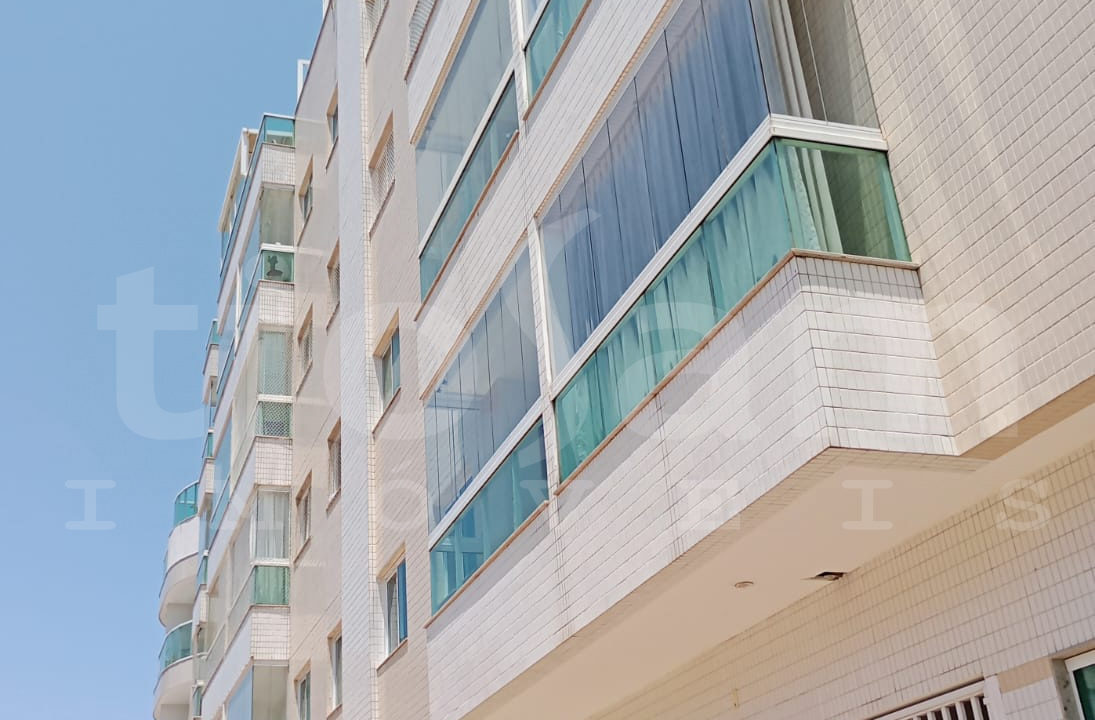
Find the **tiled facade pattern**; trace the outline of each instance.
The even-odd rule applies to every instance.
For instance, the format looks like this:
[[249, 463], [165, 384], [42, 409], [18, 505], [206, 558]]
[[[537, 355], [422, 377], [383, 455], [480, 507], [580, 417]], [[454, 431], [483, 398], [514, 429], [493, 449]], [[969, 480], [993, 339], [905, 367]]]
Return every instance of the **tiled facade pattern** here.
[[[312, 358], [308, 366], [294, 362], [294, 426], [291, 498], [294, 502], [293, 563], [290, 588], [289, 681], [290, 713], [297, 711], [293, 683], [306, 669], [310, 673], [311, 717], [321, 718], [336, 710], [333, 686], [331, 643], [341, 630], [341, 497], [332, 478], [331, 439], [337, 432], [340, 406], [340, 333], [341, 307], [332, 296], [329, 269], [339, 244], [339, 145], [332, 136], [328, 116], [338, 102], [335, 67], [338, 40], [334, 14], [327, 13], [296, 109], [296, 187], [303, 187], [306, 172], [313, 189], [313, 204], [308, 218], [298, 217], [294, 232], [297, 243], [293, 324], [295, 338], [310, 324]], [[309, 493], [309, 538], [302, 542], [298, 503], [304, 493]]]
[[[995, 496], [977, 504], [882, 555], [842, 579], [692, 661], [681, 670], [597, 718], [691, 718], [869, 718], [969, 682], [999, 674], [1041, 658], [1067, 655], [1095, 639], [1095, 518], [1095, 447], [1089, 446], [1027, 479], [1028, 487], [1043, 483], [1045, 514], [1033, 514], [1008, 495]], [[1001, 691], [1006, 720], [1045, 720], [1062, 717], [1061, 696], [1051, 676]]]
[[919, 4], [901, 0], [854, 0], [882, 129], [890, 144], [890, 162], [913, 258], [922, 264], [924, 291], [960, 452], [971, 448], [1095, 373], [1095, 328], [1090, 318], [1095, 289], [1084, 280], [1095, 257], [1090, 237], [1095, 215], [1087, 180], [1095, 170], [1095, 96], [1082, 88], [1095, 67], [1095, 7], [1083, 0], [1046, 3], [994, 1], [960, 5], [942, 0]]

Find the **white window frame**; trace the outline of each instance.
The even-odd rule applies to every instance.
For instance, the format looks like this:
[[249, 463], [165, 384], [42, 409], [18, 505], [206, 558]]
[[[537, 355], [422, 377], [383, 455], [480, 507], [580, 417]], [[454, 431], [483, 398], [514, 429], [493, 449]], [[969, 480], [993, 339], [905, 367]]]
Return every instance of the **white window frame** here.
[[312, 479], [310, 474], [295, 498], [294, 509], [298, 540], [297, 553], [300, 553], [311, 538], [312, 532], [311, 524], [312, 508]]
[[[311, 687], [310, 668], [297, 678], [295, 685], [295, 691], [298, 720], [311, 720]], [[307, 698], [303, 697], [305, 689], [307, 692]]]
[[329, 639], [329, 649], [331, 672], [331, 711], [337, 710], [343, 703], [343, 637], [341, 630]]
[[340, 423], [336, 423], [335, 429], [332, 432], [327, 441], [328, 455], [328, 478], [329, 498], [333, 498], [341, 491], [342, 483], [341, 434], [341, 428]]
[[[1069, 658], [1064, 662], [1069, 676], [1069, 684], [1071, 688], [1073, 700], [1075, 701], [1077, 713], [1079, 717], [1083, 718], [1083, 711], [1081, 701], [1075, 679], [1075, 672], [1095, 665], [1095, 650], [1094, 650]], [[1090, 720], [1085, 717], [1084, 720]]]
[[300, 356], [300, 377], [302, 382], [312, 365], [314, 356], [314, 328], [312, 312], [310, 308], [302, 324], [296, 340], [297, 350]]
[[[406, 575], [406, 557], [402, 554], [390, 564], [387, 572], [382, 576], [381, 589], [384, 602], [384, 632], [386, 657], [390, 657], [403, 645], [409, 635], [409, 628], [399, 628], [400, 604], [400, 590], [406, 604], [406, 581], [400, 589], [399, 578], [400, 568], [403, 568], [404, 579]], [[388, 587], [394, 582], [396, 586], [394, 599], [395, 605], [394, 609], [397, 626], [393, 629], [390, 623], [393, 610], [389, 602]]]
[[327, 265], [328, 287], [329, 318], [328, 324], [337, 312], [340, 306], [341, 278], [340, 249], [340, 245], [337, 241]]
[[338, 91], [336, 89], [329, 104], [326, 115], [329, 140], [332, 147], [337, 143], [339, 135], [339, 117], [338, 113], [339, 109]]

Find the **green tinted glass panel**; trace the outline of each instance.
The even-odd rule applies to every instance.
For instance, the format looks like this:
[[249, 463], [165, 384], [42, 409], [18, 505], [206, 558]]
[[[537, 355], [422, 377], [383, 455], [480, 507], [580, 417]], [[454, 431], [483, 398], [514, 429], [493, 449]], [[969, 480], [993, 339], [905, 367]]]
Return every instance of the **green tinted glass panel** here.
[[259, 566], [254, 567], [253, 604], [258, 605], [289, 605], [289, 568], [280, 566]]
[[177, 495], [174, 504], [174, 525], [176, 526], [195, 516], [197, 512], [198, 483], [194, 483], [186, 488]]
[[420, 259], [420, 272], [421, 294], [424, 299], [436, 280], [446, 260], [471, 217], [493, 174], [518, 127], [515, 85], [511, 79], [490, 120], [467, 163], [427, 241]]
[[191, 647], [192, 623], [188, 622], [175, 628], [168, 633], [161, 648], [159, 658], [161, 671], [174, 663], [191, 656], [192, 652]]
[[734, 185], [555, 400], [561, 476], [568, 477], [649, 395], [793, 247], [892, 260], [910, 259], [884, 154], [872, 151], [781, 140], [770, 143]]
[[1082, 711], [1085, 720], [1095, 720], [1095, 665], [1079, 669], [1074, 672], [1074, 677]]
[[529, 81], [529, 96], [535, 95], [576, 21], [587, 0], [550, 0], [530, 38], [526, 52]]
[[547, 498], [547, 478], [542, 424], [538, 423], [526, 436], [461, 513], [430, 552], [432, 608], [435, 613], [532, 514]]

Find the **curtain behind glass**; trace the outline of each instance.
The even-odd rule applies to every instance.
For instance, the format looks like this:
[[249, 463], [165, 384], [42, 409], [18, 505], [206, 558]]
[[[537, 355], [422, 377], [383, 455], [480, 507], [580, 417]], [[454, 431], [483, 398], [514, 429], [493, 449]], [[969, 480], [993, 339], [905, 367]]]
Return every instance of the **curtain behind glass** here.
[[288, 493], [264, 491], [257, 495], [255, 509], [255, 560], [268, 560], [289, 559], [289, 526], [290, 502]]
[[[766, 116], [767, 107], [748, 0], [687, 0], [673, 17], [665, 33], [659, 36], [582, 160], [544, 216], [541, 229], [547, 274], [553, 361], [557, 370], [567, 362], [628, 288]], [[670, 361], [674, 343], [659, 335], [656, 339]]]
[[505, 278], [431, 396], [426, 408], [427, 484], [431, 528], [479, 472], [539, 396], [539, 373], [535, 342], [535, 320], [532, 310], [531, 280], [528, 253], [522, 251], [513, 269]]

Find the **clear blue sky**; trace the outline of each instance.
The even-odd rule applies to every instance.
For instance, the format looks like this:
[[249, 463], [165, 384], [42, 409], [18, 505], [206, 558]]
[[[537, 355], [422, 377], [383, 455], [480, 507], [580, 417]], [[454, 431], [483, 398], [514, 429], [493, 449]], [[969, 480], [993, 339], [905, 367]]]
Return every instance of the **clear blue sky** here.
[[[199, 329], [158, 335], [154, 382], [161, 407], [175, 411], [193, 409], [200, 399], [203, 344], [214, 305], [217, 276], [217, 216], [240, 126], [256, 126], [262, 111], [293, 112], [297, 58], [309, 57], [321, 17], [321, 0], [202, 0], [198, 2], [34, 0], [5, 3], [0, 29], [0, 132], [5, 142], [0, 177], [0, 229], [6, 269], [2, 283], [4, 416], [0, 438], [3, 502], [0, 506], [0, 539], [5, 552], [0, 584], [0, 615], [5, 647], [0, 656], [0, 685], [5, 717], [44, 720], [145, 720], [150, 718], [162, 631], [155, 615], [174, 494], [198, 478], [202, 437], [171, 441], [146, 439], [126, 428], [117, 411], [114, 334], [97, 328], [97, 306], [114, 304], [116, 277], [154, 267], [156, 303], [198, 306]], [[83, 495], [66, 481], [111, 480], [117, 487], [99, 493], [99, 519], [116, 522], [116, 530], [100, 532], [67, 531], [64, 524], [83, 517]]]

